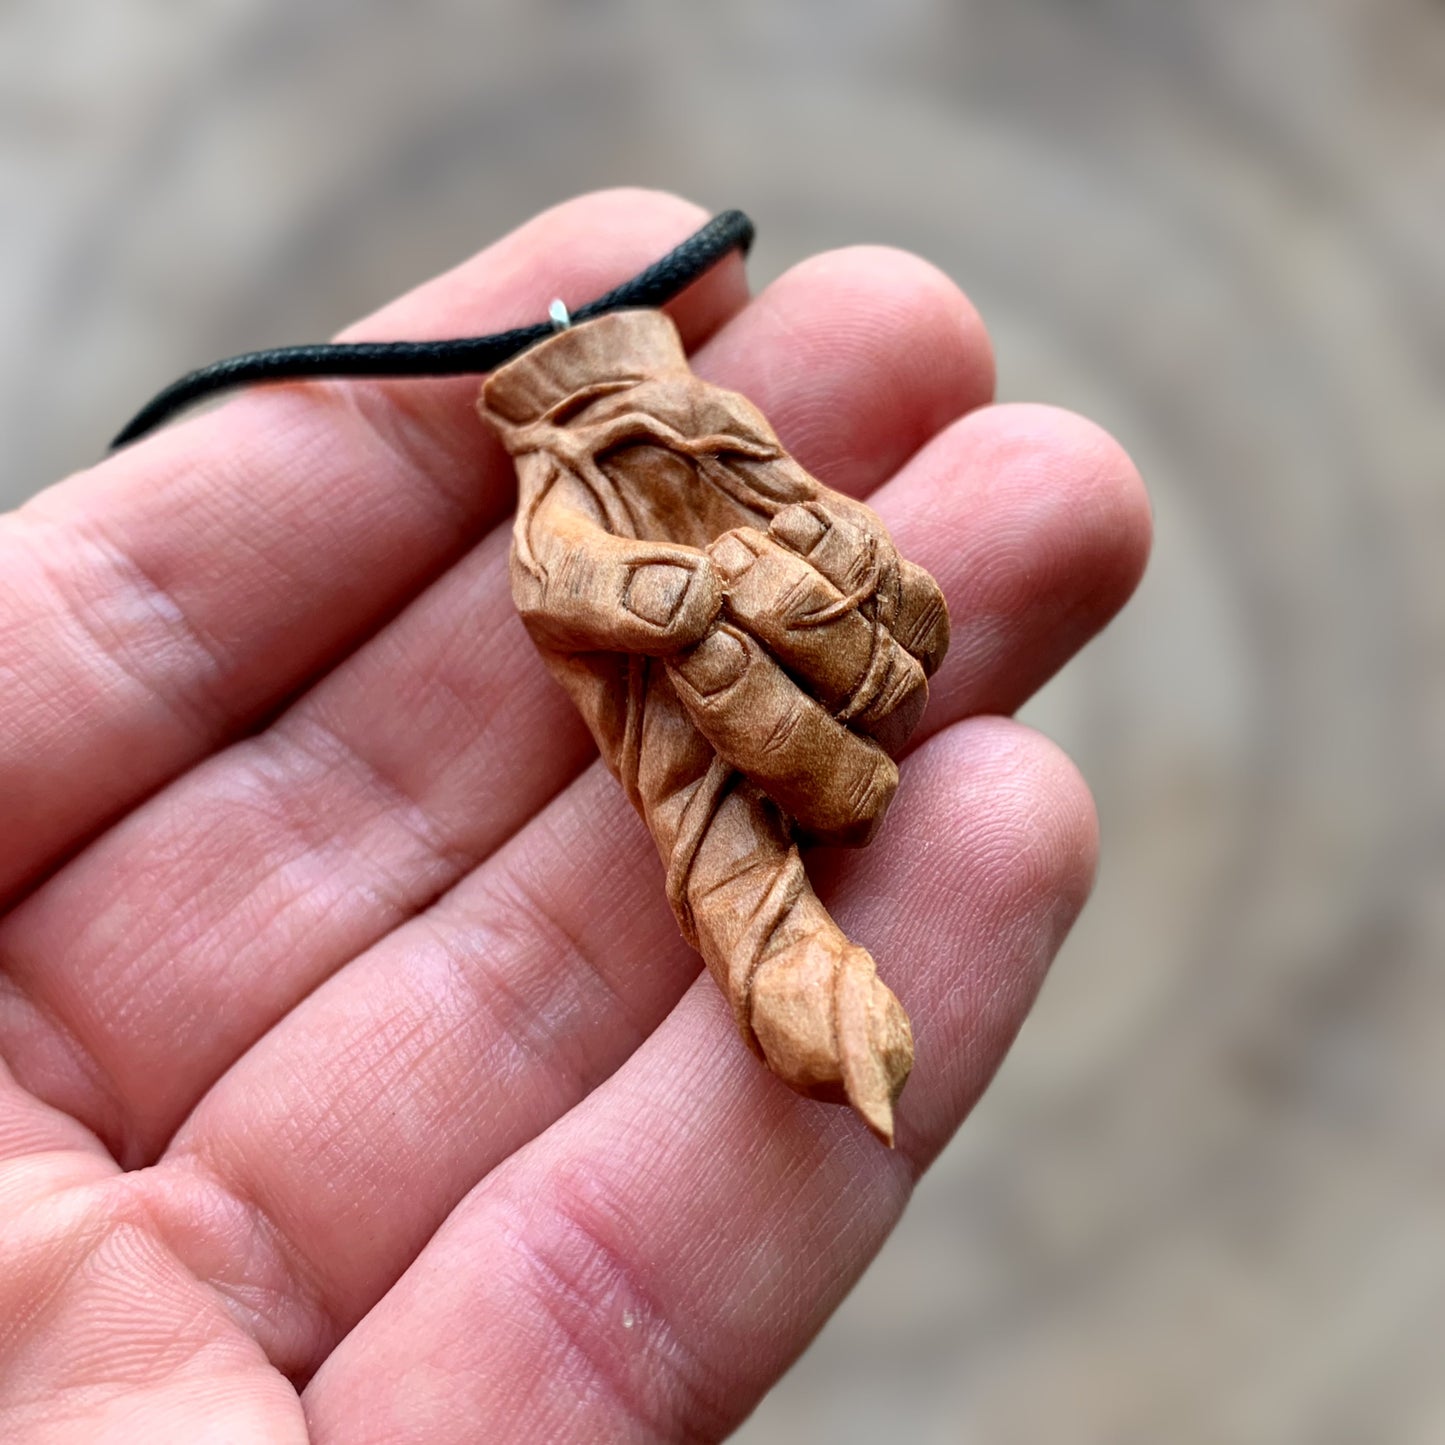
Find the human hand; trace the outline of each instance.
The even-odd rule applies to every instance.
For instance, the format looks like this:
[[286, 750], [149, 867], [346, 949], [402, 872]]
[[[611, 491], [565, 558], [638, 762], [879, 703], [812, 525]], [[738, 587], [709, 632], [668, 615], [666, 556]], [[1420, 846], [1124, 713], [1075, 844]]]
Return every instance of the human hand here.
[[[1137, 476], [1117, 446], [1087, 421], [1043, 406], [989, 406], [993, 366], [979, 321], [949, 281], [913, 257], [858, 247], [804, 261], [749, 303], [737, 262], [718, 268], [671, 308], [704, 376], [751, 396], [804, 467], [837, 490], [869, 498], [904, 552], [939, 579], [954, 626], [887, 825], [868, 854], [815, 855], [810, 870], [829, 908], [878, 955], [915, 1022], [917, 1061], [889, 1153], [847, 1112], [795, 1097], [740, 1047], [726, 1006], [676, 932], [650, 842], [516, 620], [506, 574], [513, 467], [476, 420], [469, 381], [284, 386], [250, 393], [60, 484], [0, 524], [0, 960], [0, 1439], [448, 1441], [719, 1437], [744, 1416], [811, 1338], [883, 1242], [912, 1187], [987, 1084], [1088, 890], [1096, 850], [1093, 811], [1079, 776], [1050, 743], [1006, 717], [1115, 612], [1143, 569], [1150, 522]], [[667, 196], [617, 191], [568, 202], [373, 317], [356, 334], [422, 338], [496, 329], [540, 315], [553, 295], [591, 296], [638, 269], [699, 224], [701, 212]]]

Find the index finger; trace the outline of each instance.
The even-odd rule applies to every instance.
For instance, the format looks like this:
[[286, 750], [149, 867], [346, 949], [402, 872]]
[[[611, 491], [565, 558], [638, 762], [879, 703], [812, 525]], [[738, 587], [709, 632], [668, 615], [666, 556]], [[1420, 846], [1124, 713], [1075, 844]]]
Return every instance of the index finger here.
[[[130, 805], [254, 723], [367, 635], [505, 514], [512, 501], [511, 465], [474, 413], [475, 379], [292, 384], [249, 391], [218, 410], [154, 437], [51, 489], [0, 522], [0, 860], [0, 902]], [[554, 208], [358, 325], [354, 337], [424, 339], [487, 332], [537, 319], [555, 295], [574, 305], [624, 280], [697, 228], [707, 213], [673, 195], [624, 189], [587, 195]], [[688, 345], [702, 341], [747, 299], [741, 261], [731, 256], [670, 307]]]

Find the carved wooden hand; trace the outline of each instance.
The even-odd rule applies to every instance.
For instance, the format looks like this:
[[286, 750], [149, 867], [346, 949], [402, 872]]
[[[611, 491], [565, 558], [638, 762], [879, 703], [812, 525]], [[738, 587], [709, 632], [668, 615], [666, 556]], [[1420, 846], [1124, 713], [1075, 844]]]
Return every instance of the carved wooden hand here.
[[868, 507], [820, 485], [788, 456], [760, 413], [744, 398], [708, 385], [689, 371], [676, 330], [660, 311], [617, 312], [558, 333], [493, 374], [479, 405], [518, 463], [519, 502], [512, 557], [513, 593], [529, 632], [584, 714], [604, 757], [644, 817], [667, 867], [668, 894], [681, 927], [729, 998], [741, 1035], [783, 1081], [811, 1096], [846, 1100], [891, 1144], [893, 1105], [913, 1063], [909, 1022], [866, 951], [846, 938], [811, 891], [797, 849], [798, 838], [860, 846], [871, 839], [897, 787], [895, 756], [922, 714], [930, 676], [948, 648], [948, 617], [942, 595], [927, 572], [899, 558], [880, 520]]

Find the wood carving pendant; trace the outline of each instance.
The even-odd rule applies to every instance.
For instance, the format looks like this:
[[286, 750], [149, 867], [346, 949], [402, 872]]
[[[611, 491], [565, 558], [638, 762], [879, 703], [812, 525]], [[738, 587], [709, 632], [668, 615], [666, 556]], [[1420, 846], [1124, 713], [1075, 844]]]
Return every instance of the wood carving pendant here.
[[553, 335], [498, 369], [483, 386], [479, 407], [516, 460], [520, 492], [510, 571], [516, 604], [542, 655], [580, 708], [603, 756], [643, 816], [665, 864], [668, 895], [684, 936], [699, 950], [731, 1005], [742, 1037], [783, 1081], [809, 1096], [850, 1102], [879, 1137], [892, 1144], [893, 1106], [914, 1060], [909, 1020], [865, 950], [845, 937], [811, 889], [798, 850], [799, 840], [866, 845], [897, 788], [896, 755], [923, 713], [928, 682], [949, 644], [947, 607], [932, 577], [898, 555], [880, 519], [867, 506], [822, 486], [789, 456], [754, 405], [693, 375], [672, 322], [659, 310], [610, 313]]

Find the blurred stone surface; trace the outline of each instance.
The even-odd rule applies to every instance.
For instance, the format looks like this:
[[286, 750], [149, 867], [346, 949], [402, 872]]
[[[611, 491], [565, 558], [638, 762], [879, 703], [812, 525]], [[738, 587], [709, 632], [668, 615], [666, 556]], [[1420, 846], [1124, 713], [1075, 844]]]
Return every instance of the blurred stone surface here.
[[1139, 461], [1157, 499], [1159, 545], [1131, 612], [1028, 710], [1074, 753], [1098, 793], [1106, 841], [1100, 888], [1009, 1063], [853, 1299], [741, 1434], [744, 1441], [1119, 1442], [1426, 1445], [1445, 1438], [1445, 976], [1445, 10], [1426, 0], [1291, 0], [1164, 7], [1137, 0], [668, 5], [637, 0], [310, 4], [233, 0], [11, 0], [0, 14], [0, 493], [6, 504], [101, 453], [109, 433], [158, 385], [189, 366], [251, 346], [318, 338], [556, 199], [604, 183], [649, 183], [751, 211], [762, 229], [752, 271], [760, 282], [811, 250], [867, 239], [917, 248], [968, 287], [996, 333], [1003, 395], [1076, 406], [1115, 430]]

